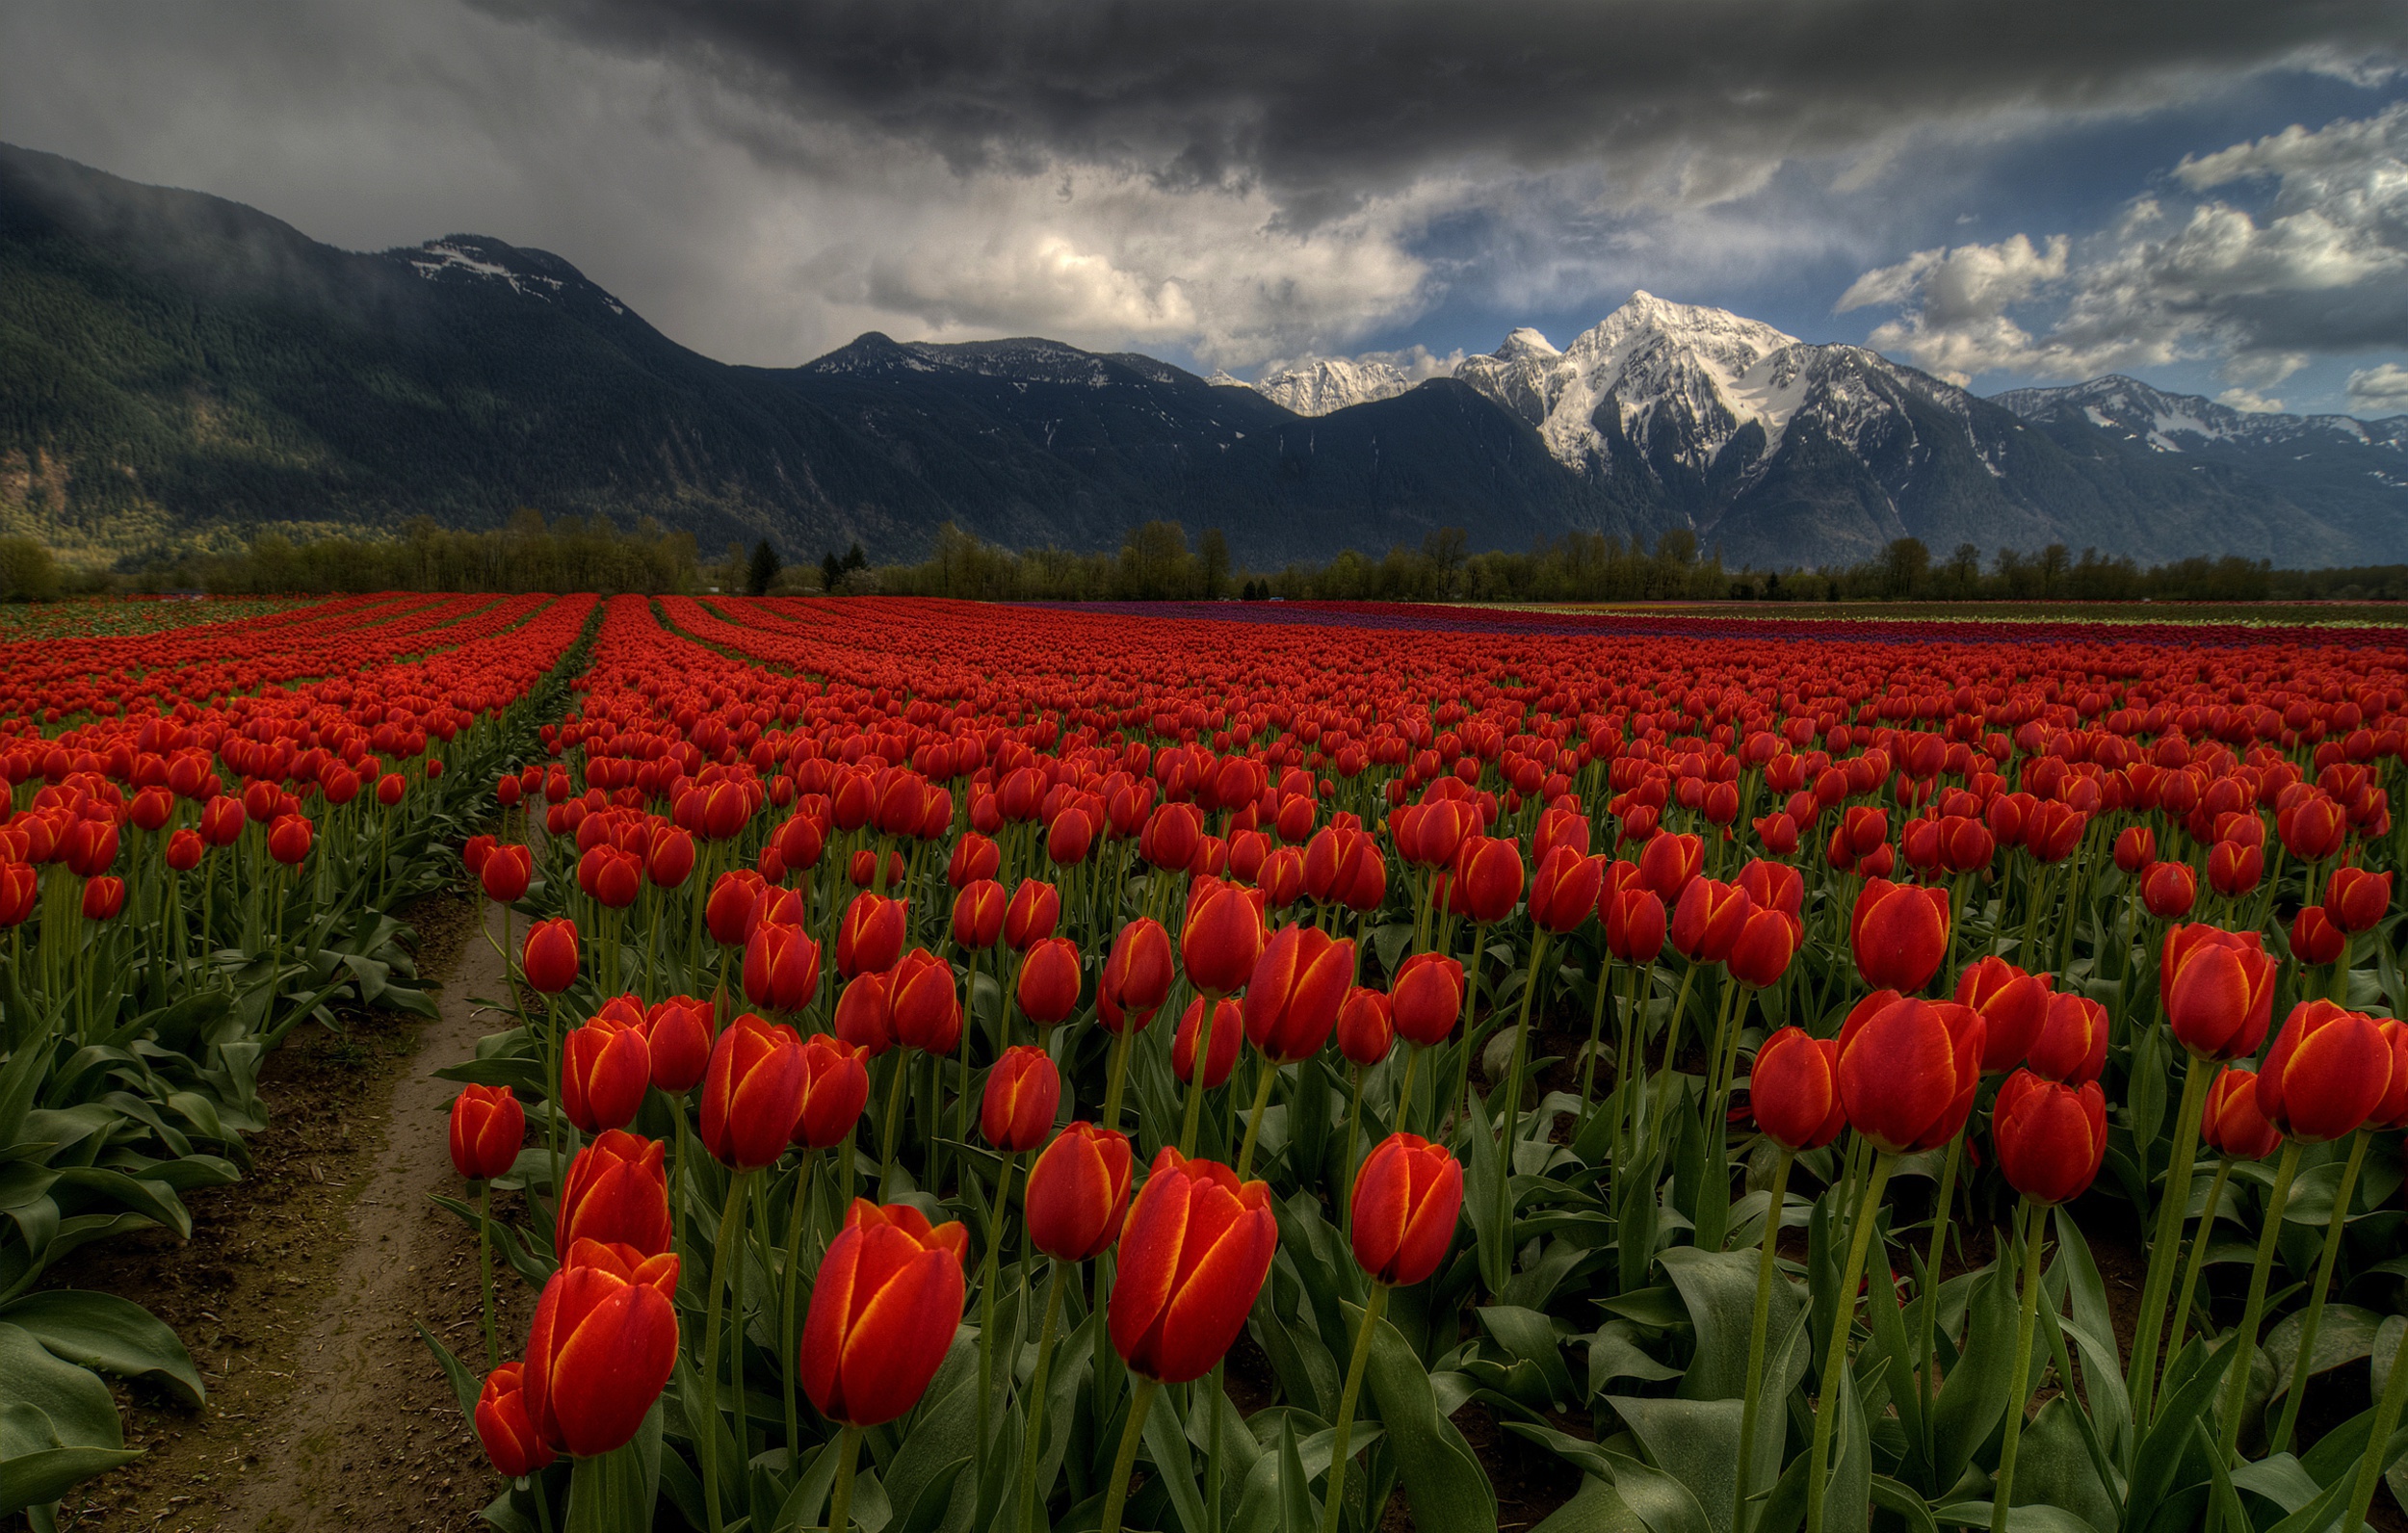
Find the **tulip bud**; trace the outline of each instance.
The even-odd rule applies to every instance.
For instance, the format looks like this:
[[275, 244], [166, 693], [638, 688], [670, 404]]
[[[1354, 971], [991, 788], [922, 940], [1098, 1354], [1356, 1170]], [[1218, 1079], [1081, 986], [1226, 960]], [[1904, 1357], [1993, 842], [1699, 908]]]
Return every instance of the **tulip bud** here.
[[2021, 1066], [2046, 1021], [2051, 993], [2052, 975], [2030, 974], [1994, 955], [1982, 957], [1967, 967], [1958, 979], [1954, 1000], [1981, 1013], [1985, 1023], [1982, 1072], [2001, 1075]]
[[84, 887], [81, 903], [83, 916], [88, 920], [106, 921], [115, 919], [122, 910], [125, 894], [124, 880], [114, 876], [104, 875], [90, 878]]
[[671, 826], [660, 830], [651, 838], [646, 853], [644, 869], [647, 880], [656, 888], [670, 889], [680, 887], [692, 873], [696, 860], [696, 850], [692, 835], [684, 829]]
[[2300, 1002], [2288, 1018], [2257, 1077], [2256, 1101], [2268, 1121], [2289, 1138], [2320, 1144], [2344, 1137], [2363, 1127], [2387, 1095], [2394, 1052], [2373, 1020], [2323, 999]]
[[2393, 886], [2393, 872], [2375, 873], [2363, 869], [2345, 866], [2335, 870], [2327, 882], [2322, 904], [2327, 919], [2344, 933], [2353, 934], [2373, 929], [2388, 913]]
[[1934, 1003], [1900, 997], [1871, 1010], [1861, 1003], [1845, 1024], [1839, 1038], [1838, 1070], [1841, 1097], [1849, 1123], [1879, 1149], [1892, 1154], [1915, 1153], [1944, 1146], [1962, 1130], [1971, 1111], [1977, 1083], [1985, 1023], [1978, 1012], [1955, 1003]]
[[1751, 1071], [1748, 1101], [1757, 1125], [1768, 1137], [1792, 1152], [1815, 1149], [1831, 1142], [1847, 1124], [1837, 1086], [1838, 1040], [1814, 1038], [1793, 1025], [1778, 1029], [1759, 1048]]
[[1175, 976], [1175, 960], [1167, 933], [1160, 923], [1142, 916], [1125, 924], [1116, 936], [1099, 985], [1099, 1008], [1109, 1031], [1121, 1032], [1131, 1021], [1141, 1030], [1166, 1000]]
[[1502, 838], [1470, 835], [1460, 844], [1453, 868], [1453, 896], [1465, 915], [1478, 923], [1495, 923], [1509, 914], [1522, 896], [1526, 873], [1518, 844]]
[[515, 1361], [503, 1364], [486, 1377], [472, 1419], [481, 1442], [497, 1470], [507, 1478], [518, 1478], [537, 1473], [552, 1462], [556, 1454], [536, 1428], [527, 1408], [523, 1388], [524, 1364]]
[[856, 1427], [878, 1425], [903, 1416], [918, 1402], [952, 1345], [964, 1304], [966, 1231], [957, 1221], [933, 1227], [908, 1204], [881, 1208], [856, 1199], [820, 1265], [800, 1347], [800, 1379], [815, 1408], [828, 1419]]
[[630, 1246], [649, 1256], [669, 1250], [671, 1235], [664, 1144], [619, 1130], [607, 1130], [576, 1154], [565, 1176], [556, 1219], [555, 1251], [566, 1253], [580, 1237]]
[[866, 973], [882, 973], [891, 969], [901, 956], [907, 931], [907, 909], [905, 902], [865, 891], [855, 896], [843, 914], [837, 940], [837, 964], [840, 974], [848, 978]]
[[1241, 1183], [1231, 1170], [1211, 1160], [1187, 1160], [1172, 1147], [1163, 1149], [1131, 1210], [1119, 1247], [1117, 1278], [1109, 1299], [1108, 1329], [1113, 1345], [1132, 1371], [1163, 1383], [1187, 1383], [1202, 1377], [1223, 1357], [1246, 1320], [1269, 1267], [1278, 1238], [1267, 1185], [1258, 1180]]
[[1603, 915], [1609, 951], [1625, 962], [1651, 965], [1661, 954], [1669, 931], [1665, 901], [1649, 888], [1633, 886], [1606, 895]]
[[2201, 1139], [2219, 1156], [2240, 1160], [2261, 1160], [2280, 1146], [2282, 1134], [2258, 1106], [2256, 1073], [2246, 1065], [2227, 1064], [2212, 1081], [2200, 1127]]
[[1948, 893], [1942, 888], [1896, 884], [1878, 877], [1870, 879], [1857, 899], [1850, 924], [1851, 948], [1860, 975], [1869, 986], [1912, 993], [1928, 982], [1945, 955], [1949, 929]]
[[846, 984], [838, 999], [833, 1024], [835, 1036], [862, 1052], [866, 1057], [876, 1059], [896, 1044], [891, 1011], [889, 974], [862, 974]]
[[746, 1013], [736, 1017], [716, 1042], [704, 1079], [699, 1117], [700, 1137], [706, 1149], [722, 1163], [740, 1171], [755, 1169], [772, 1164], [785, 1149], [801, 1111], [804, 1070], [800, 1039], [790, 1026], [770, 1024], [755, 1014]]
[[270, 827], [268, 838], [269, 854], [277, 862], [287, 866], [296, 866], [307, 858], [314, 840], [314, 826], [308, 818], [296, 813], [277, 816]]
[[205, 849], [203, 840], [192, 829], [178, 829], [170, 835], [164, 856], [167, 866], [178, 872], [189, 871], [198, 866]]
[[958, 946], [975, 952], [990, 948], [999, 940], [1003, 931], [1007, 902], [1002, 887], [990, 878], [979, 878], [961, 885], [954, 902], [951, 920], [952, 937]]
[[2161, 1002], [2175, 1037], [2197, 1058], [2221, 1062], [2254, 1053], [2269, 1026], [2273, 985], [2279, 965], [2262, 950], [2262, 937], [2258, 932], [2235, 933], [2198, 922], [2171, 928], [2165, 940], [2159, 974]]
[[1688, 882], [1673, 914], [1670, 933], [1673, 946], [1694, 964], [1724, 962], [1752, 910], [1752, 902], [1744, 891], [1734, 885], [1700, 876]]
[[2264, 857], [2260, 847], [2230, 841], [2218, 841], [2211, 848], [2208, 860], [2208, 874], [2211, 885], [2216, 893], [2228, 898], [2236, 898], [2255, 889], [2263, 876]]
[[650, 1082], [651, 1067], [646, 1037], [641, 1029], [600, 1016], [572, 1030], [563, 1044], [560, 1109], [578, 1130], [589, 1134], [612, 1129], [622, 1129], [632, 1122]]
[[1334, 940], [1316, 927], [1299, 923], [1283, 928], [1266, 947], [1248, 982], [1242, 1011], [1245, 1032], [1256, 1048], [1280, 1064], [1296, 1063], [1312, 1056], [1325, 1044], [1354, 974], [1356, 954], [1352, 940]]
[[16, 862], [0, 862], [0, 929], [21, 925], [31, 915], [38, 901], [39, 872], [32, 865]]
[[2104, 1068], [2109, 1033], [2108, 1016], [2103, 1004], [2073, 993], [2049, 994], [2043, 1023], [2028, 1052], [2026, 1063], [2036, 1074], [2074, 1086], [2098, 1078]]
[[1465, 984], [1464, 971], [1459, 961], [1446, 954], [1427, 952], [1409, 956], [1398, 967], [1389, 991], [1390, 1013], [1397, 1032], [1415, 1045], [1427, 1049], [1447, 1040], [1462, 1014]]
[[2122, 831], [2114, 845], [2114, 860], [2118, 869], [2128, 874], [2137, 873], [2157, 860], [2157, 844], [2154, 831], [2146, 826], [2133, 826]]
[[839, 1039], [816, 1033], [805, 1039], [802, 1052], [805, 1077], [801, 1110], [791, 1135], [791, 1142], [809, 1151], [837, 1148], [851, 1136], [866, 1104], [870, 1087], [862, 1051]]
[[2369, 1114], [2367, 1127], [2389, 1131], [2408, 1126], [2408, 1024], [2395, 1019], [2382, 1019], [2377, 1025], [2379, 1033], [2391, 1054], [2391, 1066], [2384, 1095]]
[[714, 882], [706, 902], [705, 922], [715, 942], [723, 947], [746, 946], [751, 929], [749, 918], [765, 885], [757, 872], [740, 870], [720, 874]]
[[2019, 1069], [2002, 1084], [1992, 1114], [1992, 1135], [2002, 1173], [2012, 1186], [2034, 1204], [2049, 1206], [2065, 1203], [2088, 1188], [2103, 1161], [2107, 1136], [2105, 1097], [2095, 1080], [2073, 1088]]
[[678, 1322], [673, 1302], [679, 1260], [673, 1253], [649, 1256], [588, 1239], [578, 1241], [543, 1290], [530, 1333], [524, 1390], [530, 1416], [538, 1433], [583, 1458], [607, 1453], [631, 1442], [669, 1377], [678, 1351]]
[[1219, 995], [1232, 994], [1246, 984], [1265, 943], [1260, 911], [1249, 897], [1235, 886], [1216, 880], [1197, 879], [1181, 936], [1181, 957], [1191, 982], [1199, 991]]
[[484, 1181], [507, 1174], [515, 1163], [525, 1133], [525, 1112], [510, 1090], [506, 1086], [468, 1084], [456, 1098], [450, 1114], [449, 1150], [457, 1173], [467, 1181]]
[[[1244, 1032], [1241, 1008], [1237, 1002], [1224, 997], [1213, 1000], [1209, 1038], [1206, 1042], [1204, 1085], [1215, 1090], [1225, 1084], [1233, 1069]], [[1188, 1004], [1174, 1036], [1172, 1059], [1173, 1073], [1182, 1083], [1192, 1083], [1200, 1035], [1205, 1029], [1205, 998], [1199, 997]]]
[[500, 844], [492, 847], [477, 870], [482, 888], [488, 898], [508, 905], [523, 898], [532, 880], [534, 864], [532, 850], [524, 844]]
[[1083, 982], [1082, 965], [1078, 948], [1069, 938], [1046, 938], [1032, 946], [1021, 964], [1014, 994], [1022, 1011], [1038, 1026], [1052, 1026], [1067, 1019], [1076, 1010]]
[[2293, 955], [2302, 965], [2319, 966], [2339, 961], [2347, 950], [2348, 935], [2334, 923], [2327, 909], [2318, 905], [2302, 906], [2294, 919], [2290, 930], [2290, 948]]
[[888, 1004], [897, 1040], [905, 1047], [931, 1053], [950, 1053], [960, 1041], [964, 1018], [953, 965], [925, 948], [915, 948], [905, 953], [889, 974]]
[[2186, 916], [2196, 902], [2197, 873], [2186, 862], [2161, 861], [2150, 865], [2140, 875], [2141, 901], [2151, 915], [2160, 920], [2175, 921]]
[[1060, 1261], [1087, 1260], [1110, 1249], [1120, 1234], [1130, 1202], [1134, 1160], [1127, 1136], [1085, 1122], [1073, 1122], [1046, 1147], [1030, 1169], [1024, 1203], [1027, 1227], [1034, 1247]]
[[1694, 835], [1660, 835], [1650, 838], [1638, 857], [1639, 881], [1669, 907], [1676, 905], [1691, 880], [1701, 873], [1703, 859], [1703, 839]]
[[1025, 952], [1035, 943], [1053, 935], [1059, 922], [1060, 908], [1059, 893], [1054, 885], [1032, 879], [1023, 879], [1014, 890], [1004, 916], [1003, 934], [1006, 944], [1016, 951]]
[[1366, 1158], [1356, 1175], [1351, 1205], [1350, 1241], [1357, 1261], [1374, 1282], [1389, 1286], [1416, 1286], [1432, 1275], [1453, 1242], [1463, 1199], [1462, 1165], [1442, 1147], [1415, 1135], [1399, 1132], [1378, 1143]]
[[1737, 982], [1758, 989], [1769, 988], [1783, 977], [1795, 952], [1798, 931], [1794, 919], [1777, 910], [1753, 908], [1733, 942], [1725, 960], [1729, 973]]
[[578, 931], [572, 920], [563, 918], [536, 922], [530, 927], [522, 951], [521, 966], [528, 983], [540, 994], [557, 995], [567, 990], [577, 977], [580, 964]]
[[1393, 1047], [1395, 1029], [1387, 996], [1374, 989], [1357, 986], [1349, 989], [1341, 1007], [1335, 1028], [1335, 1039], [1342, 1054], [1352, 1064], [1368, 1069], [1385, 1059]]
[[1060, 1085], [1058, 1070], [1044, 1050], [1034, 1045], [1018, 1045], [1006, 1051], [989, 1073], [981, 1104], [980, 1129], [987, 1142], [1006, 1153], [1024, 1153], [1039, 1146], [1051, 1132], [1060, 1104]]

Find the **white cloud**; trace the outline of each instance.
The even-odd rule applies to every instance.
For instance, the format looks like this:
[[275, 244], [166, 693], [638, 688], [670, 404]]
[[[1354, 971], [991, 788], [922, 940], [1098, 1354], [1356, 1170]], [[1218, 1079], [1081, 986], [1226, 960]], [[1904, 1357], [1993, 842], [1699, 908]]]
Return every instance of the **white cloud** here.
[[2288, 407], [2281, 399], [2267, 397], [2246, 387], [2235, 386], [2221, 391], [2216, 397], [2219, 403], [2245, 413], [2285, 413]]
[[[1872, 343], [1959, 380], [1990, 371], [2060, 378], [2213, 357], [2231, 382], [2243, 389], [2264, 388], [2300, 370], [2317, 353], [2408, 344], [2408, 102], [2369, 118], [2339, 120], [2316, 131], [2299, 127], [2183, 162], [2174, 178], [2200, 199], [2186, 209], [2147, 195], [2133, 200], [2114, 224], [2075, 245], [2059, 235], [2037, 247], [2022, 235], [1999, 244], [1923, 251], [1897, 265], [1867, 272], [1842, 296], [1838, 308], [1893, 307], [1901, 312], [1873, 330]], [[2271, 181], [2275, 190], [2265, 208], [2255, 212], [2210, 194]], [[2044, 301], [2060, 300], [2044, 329], [2031, 312]]]
[[2351, 408], [2374, 415], [2384, 415], [2408, 412], [2408, 367], [2385, 362], [2371, 369], [2354, 371], [2347, 380], [2347, 396]]

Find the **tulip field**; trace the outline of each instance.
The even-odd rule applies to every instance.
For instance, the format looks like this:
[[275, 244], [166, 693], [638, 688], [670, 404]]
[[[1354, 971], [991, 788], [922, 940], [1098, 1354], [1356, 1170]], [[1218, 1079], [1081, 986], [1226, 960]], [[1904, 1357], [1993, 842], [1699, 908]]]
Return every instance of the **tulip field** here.
[[[453, 1083], [450, 1180], [424, 1188], [479, 1244], [483, 1329], [422, 1336], [502, 1487], [484, 1516], [504, 1531], [1154, 1533], [1822, 1533], [1844, 1529], [2305, 1533], [2399, 1526], [2408, 1492], [2408, 1060], [2391, 798], [2408, 753], [2408, 629], [2218, 622], [1778, 619], [1734, 610], [1598, 612], [1324, 604], [1019, 607], [897, 599], [389, 595], [0, 627], [0, 1511], [53, 1528], [62, 1495], [127, 1460], [108, 1378], [196, 1402], [206, 1388], [176, 1334], [132, 1302], [63, 1283], [71, 1251], [144, 1225], [191, 1230], [182, 1193], [241, 1177], [269, 1051], [347, 1007], [430, 1008], [403, 913], [446, 888], [484, 902], [506, 976], [474, 1056], [421, 1063]], [[1531, 1516], [1500, 1514], [1506, 1460], [1556, 1466], [1562, 1490]], [[530, 1325], [507, 1323], [506, 1286], [538, 1294]]]

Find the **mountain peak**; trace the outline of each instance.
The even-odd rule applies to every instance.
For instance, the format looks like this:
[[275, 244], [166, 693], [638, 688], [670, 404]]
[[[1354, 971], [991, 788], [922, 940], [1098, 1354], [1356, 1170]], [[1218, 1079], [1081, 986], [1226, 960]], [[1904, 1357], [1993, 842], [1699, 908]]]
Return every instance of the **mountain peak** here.
[[1253, 386], [1266, 397], [1299, 415], [1322, 416], [1354, 405], [1395, 397], [1412, 388], [1412, 381], [1402, 371], [1384, 360], [1310, 357], [1267, 371]]

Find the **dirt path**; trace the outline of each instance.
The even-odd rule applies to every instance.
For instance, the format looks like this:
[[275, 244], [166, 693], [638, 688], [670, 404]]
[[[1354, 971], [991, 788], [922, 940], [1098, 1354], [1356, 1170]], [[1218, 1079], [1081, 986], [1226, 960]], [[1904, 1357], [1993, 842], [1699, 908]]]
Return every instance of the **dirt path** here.
[[[456, 899], [413, 913], [425, 935], [422, 970], [439, 983], [440, 1018], [422, 1022], [386, 1015], [353, 1019], [342, 1037], [305, 1028], [274, 1056], [263, 1090], [274, 1117], [250, 1147], [258, 1163], [237, 1185], [194, 1197], [195, 1239], [185, 1244], [158, 1232], [112, 1246], [65, 1281], [124, 1293], [155, 1311], [183, 1336], [211, 1385], [209, 1405], [195, 1413], [140, 1394], [128, 1400], [128, 1442], [150, 1452], [128, 1469], [90, 1484], [64, 1508], [63, 1526], [285, 1533], [340, 1527], [352, 1533], [468, 1528], [501, 1488], [412, 1323], [423, 1323], [481, 1373], [484, 1362], [474, 1231], [428, 1202], [430, 1192], [462, 1190], [448, 1162], [446, 1108], [457, 1088], [430, 1072], [472, 1053], [478, 1038], [500, 1025], [471, 1000], [503, 993], [501, 960], [471, 924], [476, 911], [500, 921], [485, 902]], [[498, 1276], [505, 1352], [524, 1337], [534, 1295], [505, 1268]]]

